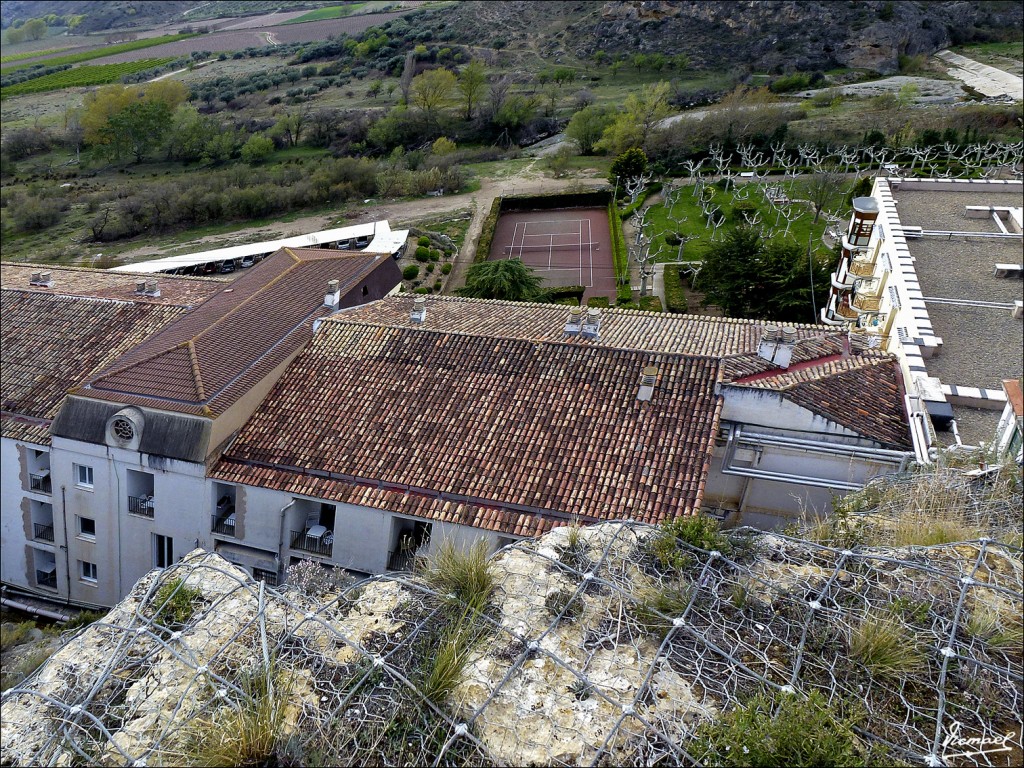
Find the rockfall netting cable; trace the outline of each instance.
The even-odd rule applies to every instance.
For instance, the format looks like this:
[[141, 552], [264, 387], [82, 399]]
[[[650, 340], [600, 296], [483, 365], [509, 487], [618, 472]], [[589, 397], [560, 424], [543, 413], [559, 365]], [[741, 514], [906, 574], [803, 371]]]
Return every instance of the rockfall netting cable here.
[[[658, 529], [629, 522], [567, 529], [505, 548], [492, 558], [493, 593], [481, 611], [413, 575], [388, 575], [355, 584], [322, 603], [289, 588], [269, 588], [216, 557], [197, 552], [178, 565], [147, 577], [107, 618], [82, 631], [32, 678], [3, 695], [4, 763], [50, 765], [71, 762], [147, 765], [208, 762], [211, 738], [228, 744], [248, 727], [269, 731], [269, 748], [279, 764], [442, 765], [510, 764], [595, 765], [699, 764], [707, 754], [699, 728], [760, 692], [774, 700], [819, 691], [836, 709], [859, 708], [857, 735], [892, 758], [919, 765], [1006, 764], [1002, 746], [1019, 749], [1022, 678], [1020, 639], [1011, 629], [1022, 608], [1021, 549], [987, 540], [927, 547], [837, 549], [790, 536], [740, 529], [720, 538], [720, 549], [703, 549], [679, 540], [668, 550]], [[893, 629], [915, 652], [888, 667], [852, 649], [873, 626]], [[192, 607], [176, 618], [160, 605], [176, 603], [168, 584]], [[455, 649], [454, 677], [445, 678], [443, 660]]]

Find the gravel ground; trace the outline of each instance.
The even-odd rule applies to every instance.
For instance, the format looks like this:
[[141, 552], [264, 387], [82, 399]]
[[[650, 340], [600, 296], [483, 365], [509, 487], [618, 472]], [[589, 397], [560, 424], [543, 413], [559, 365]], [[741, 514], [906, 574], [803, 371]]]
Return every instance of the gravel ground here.
[[[973, 408], [962, 406], [953, 406], [954, 416], [957, 423], [957, 428], [962, 442], [967, 445], [977, 445], [981, 442], [991, 443], [1001, 414], [1001, 409], [997, 410]], [[955, 444], [954, 433], [950, 432], [937, 432], [937, 436], [940, 442], [947, 446]]]
[[989, 218], [967, 219], [965, 210], [967, 206], [1019, 207], [1024, 205], [1024, 196], [1019, 192], [1000, 192], [985, 190], [968, 192], [901, 189], [895, 195], [901, 222], [905, 225], [921, 227], [925, 229], [953, 231], [999, 232], [996, 224]]
[[915, 268], [924, 297], [1008, 303], [1021, 299], [1024, 292], [1024, 285], [1020, 279], [994, 277], [994, 264], [999, 263], [1021, 263], [1021, 242], [1009, 240], [986, 241], [957, 239], [951, 241], [929, 238], [910, 241], [910, 251], [916, 259]]
[[935, 333], [943, 339], [943, 348], [937, 356], [925, 361], [929, 376], [938, 376], [944, 384], [1000, 390], [1002, 380], [1021, 377], [1024, 366], [1024, 323], [1012, 318], [1009, 310], [932, 304], [928, 304], [928, 310]]

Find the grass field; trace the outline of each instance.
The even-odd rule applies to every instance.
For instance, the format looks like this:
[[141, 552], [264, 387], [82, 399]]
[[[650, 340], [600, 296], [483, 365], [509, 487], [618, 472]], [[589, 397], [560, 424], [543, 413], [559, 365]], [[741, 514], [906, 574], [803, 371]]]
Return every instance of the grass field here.
[[66, 70], [30, 80], [0, 89], [0, 100], [14, 96], [39, 93], [66, 88], [108, 84], [118, 82], [122, 76], [161, 66], [174, 60], [173, 56], [159, 59], [147, 59], [116, 64], [94, 65], [87, 65]]
[[[650, 251], [658, 262], [676, 261], [679, 253], [679, 246], [667, 245], [665, 238], [670, 232], [678, 232], [696, 238], [687, 242], [683, 249], [683, 261], [700, 260], [712, 243], [713, 228], [709, 228], [692, 188], [685, 187], [670, 212], [663, 203], [652, 205], [647, 214], [648, 230], [655, 235], [652, 240]], [[742, 221], [742, 215], [734, 210], [737, 203], [751, 203], [761, 216], [761, 226], [776, 229], [781, 237], [786, 222], [780, 217], [776, 225], [776, 214], [768, 202], [754, 189], [745, 201], [734, 200], [732, 193], [715, 187], [714, 204], [720, 206], [726, 221], [719, 230], [719, 238], [723, 231]], [[811, 239], [812, 249], [822, 254], [828, 251], [821, 238], [827, 225], [824, 216], [812, 225], [813, 213], [809, 205], [801, 205], [804, 214], [789, 227], [788, 239], [804, 245]], [[799, 179], [794, 182], [772, 182], [782, 184], [788, 197], [793, 200], [804, 198], [804, 186]], [[686, 219], [680, 224], [672, 220], [670, 214], [677, 219]]]
[[344, 17], [362, 11], [369, 3], [356, 3], [349, 5], [328, 7], [315, 10], [282, 23], [284, 24], [292, 24]]
[[5, 64], [10, 62], [19, 61], [26, 59], [49, 55], [70, 49], [67, 47], [64, 48], [55, 48], [38, 51], [28, 51], [11, 55], [0, 57], [0, 64]]
[[38, 64], [43, 64], [48, 67], [69, 64], [73, 64], [164, 44], [197, 36], [193, 34], [179, 34], [143, 39], [120, 44], [102, 47], [80, 53], [57, 57], [29, 64], [24, 64], [9, 68], [9, 72], [17, 71]]

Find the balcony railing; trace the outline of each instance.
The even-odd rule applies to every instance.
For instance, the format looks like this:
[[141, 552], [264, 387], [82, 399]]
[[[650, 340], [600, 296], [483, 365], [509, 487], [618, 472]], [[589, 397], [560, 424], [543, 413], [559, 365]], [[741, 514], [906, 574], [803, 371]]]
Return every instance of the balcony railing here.
[[37, 570], [36, 573], [36, 583], [38, 586], [53, 589], [57, 589], [57, 581], [55, 572], [48, 573], [43, 571]]
[[227, 516], [215, 514], [212, 515], [212, 531], [215, 533], [235, 537], [235, 520], [233, 512]]
[[30, 486], [30, 490], [48, 494], [52, 494], [52, 485], [50, 475], [48, 474], [29, 474]]
[[856, 294], [850, 303], [852, 308], [858, 312], [879, 312], [881, 304], [881, 296]]
[[402, 548], [390, 553], [387, 567], [389, 571], [412, 571], [415, 561], [416, 551]]
[[860, 260], [855, 258], [851, 263], [849, 269], [850, 274], [860, 278], [869, 278], [874, 275], [876, 266], [876, 260], [872, 258], [871, 260]]
[[33, 538], [36, 540], [41, 540], [50, 542], [54, 542], [54, 529], [52, 524], [33, 523]]
[[307, 531], [291, 531], [291, 548], [294, 549], [324, 556], [331, 557], [333, 552], [333, 535], [329, 532], [319, 536], [310, 536]]
[[128, 496], [128, 512], [132, 514], [153, 518], [154, 516], [155, 506], [153, 496]]

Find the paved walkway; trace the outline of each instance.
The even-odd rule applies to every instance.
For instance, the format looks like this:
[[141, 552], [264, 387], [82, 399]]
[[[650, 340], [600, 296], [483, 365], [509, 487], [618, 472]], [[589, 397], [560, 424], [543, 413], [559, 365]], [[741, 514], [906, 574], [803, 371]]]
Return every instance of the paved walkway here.
[[937, 52], [936, 57], [950, 65], [948, 73], [984, 95], [991, 97], [1008, 96], [1017, 101], [1024, 101], [1024, 80], [1020, 77], [973, 60], [947, 50]]

